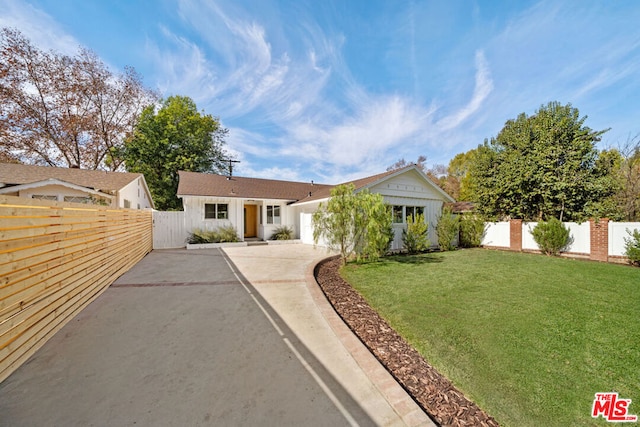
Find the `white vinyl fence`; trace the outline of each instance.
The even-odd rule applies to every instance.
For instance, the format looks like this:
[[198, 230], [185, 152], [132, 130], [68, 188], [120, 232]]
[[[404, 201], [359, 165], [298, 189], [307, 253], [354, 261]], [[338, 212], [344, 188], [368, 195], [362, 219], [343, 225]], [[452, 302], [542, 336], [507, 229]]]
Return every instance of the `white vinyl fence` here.
[[619, 222], [615, 223], [609, 222], [609, 256], [624, 256], [625, 246], [624, 238], [628, 238], [630, 237], [626, 230], [633, 232], [634, 229], [640, 230], [640, 223], [636, 222]]
[[482, 241], [482, 245], [492, 247], [510, 247], [510, 222], [493, 222], [491, 223], [485, 223], [485, 231], [484, 236]]
[[[564, 224], [570, 231], [570, 235], [573, 239], [572, 244], [568, 247], [566, 252], [581, 254], [590, 254], [590, 223], [588, 222], [579, 223], [571, 222], [565, 222]], [[540, 250], [534, 239], [532, 233], [533, 229], [537, 226], [537, 222], [522, 223], [522, 250]]]
[[[614, 257], [623, 257], [625, 252], [625, 243], [624, 239], [629, 237], [627, 230], [632, 231], [635, 229], [640, 230], [640, 222], [608, 222], [608, 255]], [[588, 221], [583, 223], [565, 222], [565, 226], [569, 228], [573, 241], [566, 252], [573, 254], [587, 255], [591, 253], [590, 223]], [[494, 247], [507, 248], [511, 247], [510, 222], [485, 223], [485, 234], [482, 241], [482, 245], [488, 247]], [[522, 250], [540, 250], [535, 242], [531, 233], [537, 224], [537, 222], [530, 222], [528, 223], [522, 222]]]

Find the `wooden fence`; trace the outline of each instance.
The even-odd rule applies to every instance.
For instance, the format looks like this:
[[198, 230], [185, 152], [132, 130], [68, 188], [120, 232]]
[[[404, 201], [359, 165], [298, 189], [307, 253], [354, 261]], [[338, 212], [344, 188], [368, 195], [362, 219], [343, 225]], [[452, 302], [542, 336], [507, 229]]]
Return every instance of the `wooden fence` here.
[[35, 200], [0, 195], [0, 383], [31, 356], [52, 336], [79, 312], [102, 293], [114, 281], [152, 250], [152, 217], [150, 211], [131, 210]]

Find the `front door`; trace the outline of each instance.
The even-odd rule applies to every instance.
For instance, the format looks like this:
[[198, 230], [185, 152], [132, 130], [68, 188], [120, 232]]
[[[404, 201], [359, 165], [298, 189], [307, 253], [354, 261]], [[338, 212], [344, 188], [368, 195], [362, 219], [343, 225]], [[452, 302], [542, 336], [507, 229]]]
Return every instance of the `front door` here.
[[257, 237], [257, 205], [244, 205], [244, 237], [247, 238]]

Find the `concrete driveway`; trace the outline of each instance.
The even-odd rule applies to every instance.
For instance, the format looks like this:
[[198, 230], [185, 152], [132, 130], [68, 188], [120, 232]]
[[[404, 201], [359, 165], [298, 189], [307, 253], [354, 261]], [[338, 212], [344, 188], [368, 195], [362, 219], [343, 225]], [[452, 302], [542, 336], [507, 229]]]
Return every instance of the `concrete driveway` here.
[[[325, 254], [305, 245], [282, 247], [235, 248], [227, 250], [169, 250], [152, 252], [60, 331], [27, 362], [0, 385], [0, 426], [116, 426], [133, 425], [156, 426], [191, 426], [204, 425], [255, 426], [430, 425], [425, 415], [413, 407], [405, 395], [395, 402], [393, 393], [401, 393], [390, 383], [382, 387], [374, 384], [330, 329], [320, 318], [306, 285], [309, 265]], [[241, 272], [251, 273], [247, 279]]]

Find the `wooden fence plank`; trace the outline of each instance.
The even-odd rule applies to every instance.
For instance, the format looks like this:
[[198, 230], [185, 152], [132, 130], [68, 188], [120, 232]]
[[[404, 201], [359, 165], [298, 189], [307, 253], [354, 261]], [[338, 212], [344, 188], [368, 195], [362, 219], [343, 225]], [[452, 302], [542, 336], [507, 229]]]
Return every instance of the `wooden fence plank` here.
[[0, 382], [7, 377], [71, 319], [99, 295], [118, 277], [152, 250], [152, 212], [26, 199], [9, 196], [0, 196]]

